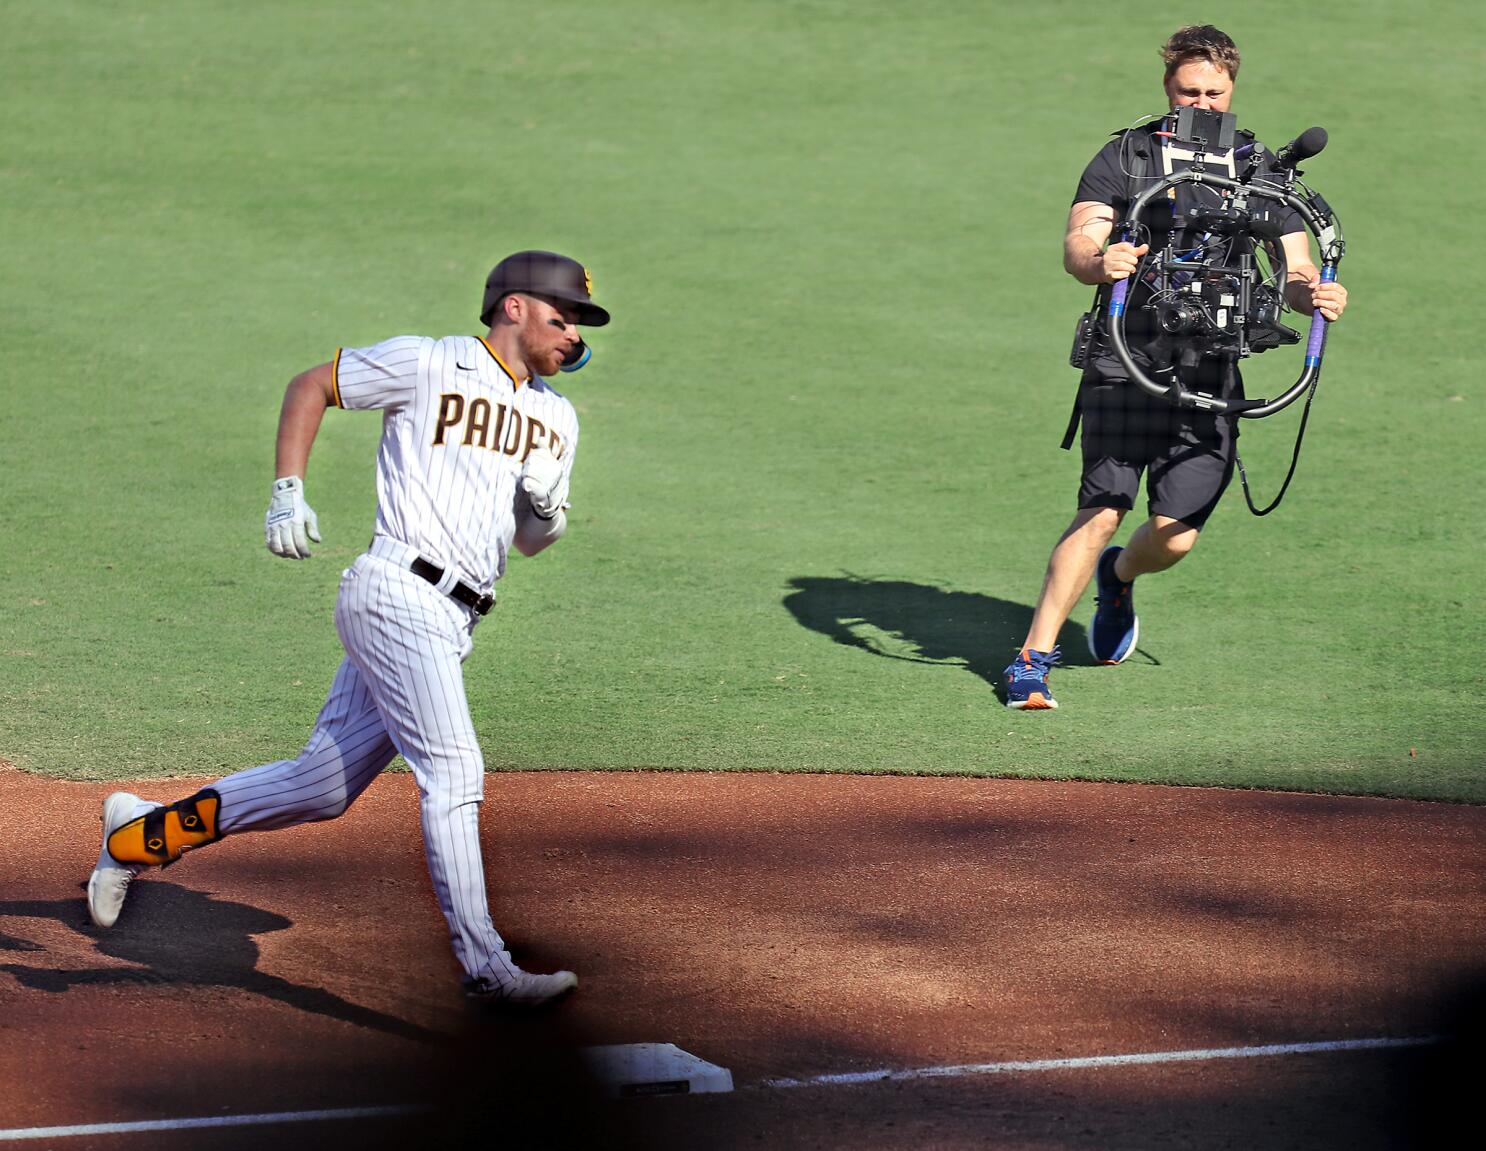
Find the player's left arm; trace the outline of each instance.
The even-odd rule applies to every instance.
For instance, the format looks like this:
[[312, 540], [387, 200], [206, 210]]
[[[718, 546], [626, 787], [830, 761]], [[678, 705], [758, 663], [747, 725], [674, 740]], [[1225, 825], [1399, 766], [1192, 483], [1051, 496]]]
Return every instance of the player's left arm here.
[[1313, 260], [1308, 232], [1302, 230], [1281, 235], [1281, 241], [1288, 270], [1285, 297], [1291, 307], [1308, 315], [1317, 310], [1329, 321], [1336, 321], [1345, 310], [1348, 294], [1346, 288], [1337, 281], [1323, 282]]
[[544, 442], [528, 452], [516, 490], [514, 545], [523, 556], [533, 557], [553, 544], [565, 534], [568, 484], [571, 468], [571, 444], [568, 449], [566, 464], [553, 455]]
[[545, 518], [536, 514], [525, 496], [519, 496], [517, 501], [516, 524], [514, 543], [518, 551], [523, 555], [529, 557], [536, 555], [559, 540], [566, 531], [566, 511], [559, 507], [552, 516]]
[[543, 436], [528, 451], [517, 486], [515, 513], [516, 529], [513, 542], [520, 553], [528, 557], [536, 555], [562, 537], [567, 525], [566, 509], [570, 506], [567, 501], [577, 439], [576, 422], [566, 428], [567, 435]]

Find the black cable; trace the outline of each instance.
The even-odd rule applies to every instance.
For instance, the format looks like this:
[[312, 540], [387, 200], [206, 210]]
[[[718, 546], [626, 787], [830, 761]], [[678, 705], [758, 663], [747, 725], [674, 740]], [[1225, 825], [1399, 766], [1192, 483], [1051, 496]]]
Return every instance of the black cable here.
[[1257, 517], [1265, 516], [1278, 507], [1286, 492], [1296, 469], [1310, 410], [1319, 382], [1319, 373], [1310, 386], [1299, 426], [1289, 469], [1280, 489], [1273, 502], [1262, 510], [1256, 507], [1252, 499], [1245, 469], [1235, 443], [1235, 459], [1240, 474], [1242, 487], [1247, 504], [1252, 513]]

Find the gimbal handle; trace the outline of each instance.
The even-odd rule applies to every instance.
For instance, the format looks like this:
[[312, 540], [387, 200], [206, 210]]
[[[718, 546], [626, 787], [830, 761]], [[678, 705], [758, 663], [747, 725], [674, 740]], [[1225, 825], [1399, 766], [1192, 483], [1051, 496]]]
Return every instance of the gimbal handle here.
[[[1296, 383], [1275, 400], [1227, 399], [1186, 390], [1174, 372], [1171, 384], [1159, 384], [1133, 361], [1125, 337], [1126, 301], [1134, 274], [1114, 283], [1109, 300], [1106, 326], [1115, 355], [1137, 385], [1150, 393], [1184, 407], [1191, 407], [1259, 419], [1282, 410], [1306, 391], [1319, 377], [1329, 323], [1318, 309], [1313, 313], [1302, 373]], [[1302, 197], [1287, 188], [1264, 184], [1246, 184], [1215, 173], [1194, 169], [1165, 176], [1135, 198], [1120, 226], [1122, 241], [1133, 242], [1143, 210], [1150, 201], [1182, 183], [1189, 182], [1224, 188], [1284, 203], [1296, 211], [1319, 243], [1323, 261], [1321, 281], [1332, 282], [1345, 247], [1338, 221], [1320, 196]]]

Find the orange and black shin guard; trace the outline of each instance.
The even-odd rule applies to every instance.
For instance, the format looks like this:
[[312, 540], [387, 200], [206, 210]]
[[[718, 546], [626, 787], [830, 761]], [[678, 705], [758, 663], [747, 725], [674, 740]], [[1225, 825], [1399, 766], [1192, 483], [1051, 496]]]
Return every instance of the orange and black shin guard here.
[[215, 842], [222, 837], [217, 828], [220, 798], [216, 791], [207, 788], [186, 799], [153, 810], [119, 827], [108, 837], [107, 850], [119, 862], [164, 866], [174, 862], [189, 850]]

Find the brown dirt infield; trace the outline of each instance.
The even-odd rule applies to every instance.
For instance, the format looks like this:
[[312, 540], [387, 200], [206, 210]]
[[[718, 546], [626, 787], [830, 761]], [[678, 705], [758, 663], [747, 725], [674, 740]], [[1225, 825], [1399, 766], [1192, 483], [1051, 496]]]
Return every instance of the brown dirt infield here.
[[[1295, 1148], [1426, 1146], [1479, 1089], [1486, 923], [1486, 808], [1275, 793], [997, 780], [752, 774], [546, 773], [491, 775], [483, 821], [496, 922], [527, 966], [579, 970], [580, 990], [558, 1009], [523, 1020], [468, 1017], [422, 858], [413, 780], [388, 774], [340, 821], [230, 839], [138, 882], [118, 926], [105, 933], [89, 924], [82, 889], [97, 851], [99, 801], [117, 785], [63, 783], [0, 769], [0, 802], [11, 835], [0, 885], [0, 1129], [428, 1103], [429, 1115], [148, 1134], [152, 1148], [450, 1145], [732, 1147]], [[728, 1095], [594, 1102], [575, 1080], [570, 1053], [581, 1044], [666, 1041], [731, 1069], [738, 1089]], [[765, 1081], [843, 1072], [1440, 1034], [1458, 1038], [1429, 1046], [790, 1088]], [[46, 1147], [124, 1147], [135, 1134], [48, 1139]], [[177, 799], [205, 781], [137, 784], [147, 797]]]

